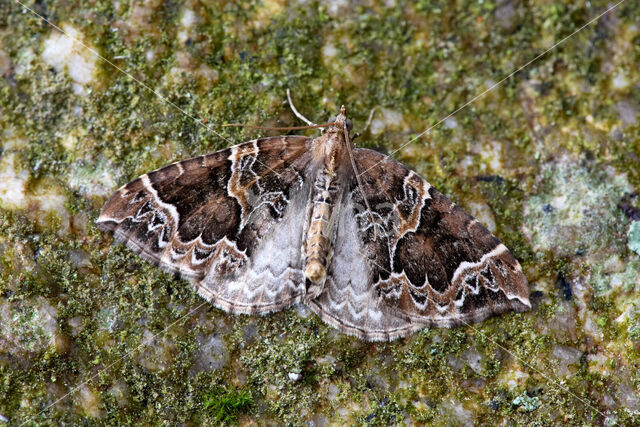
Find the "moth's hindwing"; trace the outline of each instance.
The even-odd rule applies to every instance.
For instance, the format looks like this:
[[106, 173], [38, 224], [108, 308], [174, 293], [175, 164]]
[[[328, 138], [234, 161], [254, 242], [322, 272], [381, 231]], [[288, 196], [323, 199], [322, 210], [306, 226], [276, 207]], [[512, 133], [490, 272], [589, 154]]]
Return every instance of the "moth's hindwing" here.
[[100, 229], [113, 231], [117, 238], [150, 262], [190, 279], [202, 296], [226, 311], [240, 313], [265, 313], [283, 308], [299, 300], [304, 294], [304, 281], [301, 262], [302, 228], [310, 185], [307, 181], [311, 139], [301, 136], [282, 136], [251, 141], [211, 154], [175, 163], [141, 176], [122, 187], [105, 204], [97, 222]]
[[[363, 186], [359, 189], [354, 178], [350, 185], [340, 219], [334, 254], [323, 293], [310, 303], [313, 310], [325, 320], [343, 332], [369, 340], [392, 340], [429, 325], [450, 326], [483, 320], [488, 316], [509, 310], [522, 311], [530, 309], [527, 282], [519, 264], [503, 244], [475, 219], [456, 206], [418, 175], [393, 159], [371, 150], [357, 149], [353, 153]], [[363, 194], [371, 210], [367, 210]]]

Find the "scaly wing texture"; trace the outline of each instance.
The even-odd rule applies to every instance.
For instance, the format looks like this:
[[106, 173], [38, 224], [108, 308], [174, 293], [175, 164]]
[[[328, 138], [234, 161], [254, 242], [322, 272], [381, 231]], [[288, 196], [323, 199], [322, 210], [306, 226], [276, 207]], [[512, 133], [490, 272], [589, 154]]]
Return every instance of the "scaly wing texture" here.
[[[324, 320], [346, 333], [374, 341], [395, 339], [427, 326], [450, 326], [480, 321], [491, 315], [511, 310], [522, 311], [530, 309], [527, 281], [518, 262], [501, 242], [476, 220], [451, 202], [414, 172], [390, 158], [372, 150], [356, 149], [354, 155], [363, 185], [362, 190], [352, 180], [340, 218], [335, 252], [323, 292], [309, 304]], [[363, 200], [363, 192], [372, 211], [368, 211]]]
[[310, 185], [305, 178], [311, 157], [311, 139], [300, 136], [285, 136], [254, 140], [211, 154], [175, 163], [141, 176], [122, 187], [104, 205], [97, 223], [102, 230], [113, 231], [116, 238], [152, 263], [190, 279], [200, 294], [219, 308], [236, 313], [265, 313], [286, 307], [300, 300], [304, 294], [304, 279], [301, 262], [302, 227]]

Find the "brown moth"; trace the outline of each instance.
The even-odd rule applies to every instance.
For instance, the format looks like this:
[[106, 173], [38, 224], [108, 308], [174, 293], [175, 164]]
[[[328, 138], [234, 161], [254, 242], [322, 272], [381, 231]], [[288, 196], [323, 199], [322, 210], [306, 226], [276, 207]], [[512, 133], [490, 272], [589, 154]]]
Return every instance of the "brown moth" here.
[[299, 303], [305, 303], [326, 322], [346, 334], [372, 341], [393, 340], [430, 325], [447, 327], [479, 321], [507, 310], [524, 311], [530, 309], [527, 281], [517, 260], [485, 227], [446, 198], [421, 177], [398, 162], [378, 152], [353, 146], [349, 134], [351, 126], [343, 107], [335, 120], [319, 137], [283, 136], [256, 139], [210, 154], [172, 164], [139, 177], [117, 190], [104, 206], [96, 223], [103, 230], [114, 231], [115, 237], [150, 262], [190, 280], [199, 294], [217, 307], [230, 313], [265, 314]]

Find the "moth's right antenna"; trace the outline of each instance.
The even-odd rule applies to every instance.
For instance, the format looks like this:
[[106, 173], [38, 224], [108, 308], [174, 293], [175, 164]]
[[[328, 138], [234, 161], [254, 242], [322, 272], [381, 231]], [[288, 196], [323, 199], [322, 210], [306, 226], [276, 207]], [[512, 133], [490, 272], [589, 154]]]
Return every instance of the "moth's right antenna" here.
[[359, 132], [357, 132], [351, 137], [351, 141], [355, 140], [357, 138], [367, 131], [369, 128], [372, 122], [373, 117], [375, 112], [378, 107], [376, 106], [371, 109], [371, 110], [364, 128]]
[[[372, 210], [370, 206], [369, 202], [365, 194], [363, 184], [360, 178], [361, 175], [358, 170], [352, 148], [352, 138], [350, 140], [349, 131], [346, 125], [343, 129], [343, 132], [346, 144], [347, 151], [357, 184], [363, 199], [365, 205], [367, 209], [373, 230], [373, 241], [377, 240], [376, 228], [376, 224], [372, 214]], [[345, 114], [345, 108], [343, 104], [340, 111], [340, 114]], [[370, 117], [370, 119], [373, 114], [373, 109]]]

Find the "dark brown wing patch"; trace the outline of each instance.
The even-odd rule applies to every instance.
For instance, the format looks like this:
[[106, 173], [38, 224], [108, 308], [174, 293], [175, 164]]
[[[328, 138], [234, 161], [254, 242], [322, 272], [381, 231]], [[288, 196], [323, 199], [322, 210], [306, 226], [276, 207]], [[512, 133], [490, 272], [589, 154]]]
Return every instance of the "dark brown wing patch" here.
[[[327, 290], [311, 305], [325, 320], [346, 332], [371, 340], [386, 340], [404, 336], [427, 325], [450, 326], [479, 321], [491, 315], [510, 310], [523, 311], [530, 308], [527, 282], [519, 264], [503, 244], [475, 219], [450, 201], [414, 172], [390, 158], [371, 150], [357, 149], [354, 153], [363, 185], [362, 191], [352, 179], [347, 208], [355, 223], [357, 237], [352, 244], [357, 246], [367, 268], [356, 266], [353, 261], [337, 257], [331, 271], [342, 271], [341, 263], [350, 263], [349, 271], [359, 271], [350, 277], [344, 273], [330, 282], [337, 289]], [[348, 308], [358, 305], [355, 289], [371, 299], [358, 310]], [[368, 212], [363, 199], [363, 193], [372, 209]], [[348, 222], [349, 218], [343, 217], [341, 221]]]
[[[149, 261], [191, 279], [200, 293], [215, 304], [228, 311], [251, 312], [269, 311], [297, 300], [300, 292], [293, 280], [280, 280], [279, 273], [294, 277], [301, 268], [296, 252], [285, 252], [287, 271], [270, 275], [267, 267], [261, 265], [262, 271], [254, 271], [257, 282], [243, 287], [240, 283], [251, 279], [243, 276], [255, 263], [251, 256], [262, 249], [264, 238], [277, 229], [279, 224], [287, 214], [295, 215], [290, 206], [297, 193], [303, 190], [305, 171], [310, 160], [310, 139], [302, 136], [284, 136], [251, 141], [211, 154], [172, 164], [142, 176], [123, 186], [106, 202], [96, 223], [103, 230], [113, 231], [116, 237]], [[259, 287], [271, 286], [268, 293]]]

